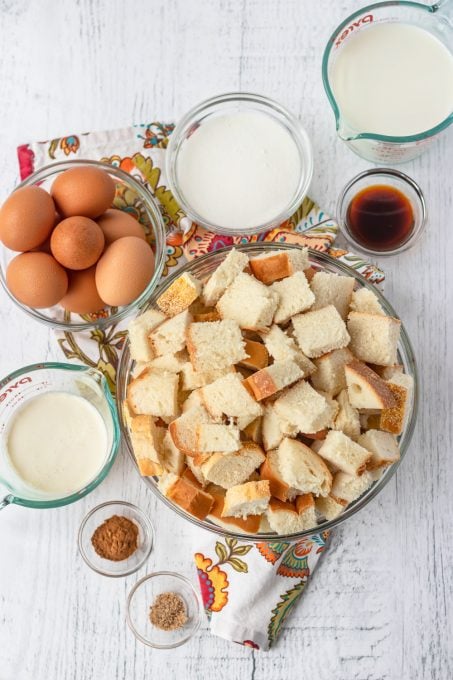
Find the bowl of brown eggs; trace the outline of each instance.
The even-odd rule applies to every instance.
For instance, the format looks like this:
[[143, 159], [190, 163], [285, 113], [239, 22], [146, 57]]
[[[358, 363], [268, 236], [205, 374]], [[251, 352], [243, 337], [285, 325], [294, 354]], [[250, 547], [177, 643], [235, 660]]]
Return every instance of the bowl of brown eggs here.
[[38, 170], [19, 185], [0, 207], [0, 282], [8, 295], [18, 307], [38, 321], [61, 330], [81, 330], [110, 325], [131, 314], [145, 302], [158, 283], [165, 261], [165, 228], [159, 208], [150, 192], [134, 177], [116, 167], [94, 161], [79, 160], [56, 163]]

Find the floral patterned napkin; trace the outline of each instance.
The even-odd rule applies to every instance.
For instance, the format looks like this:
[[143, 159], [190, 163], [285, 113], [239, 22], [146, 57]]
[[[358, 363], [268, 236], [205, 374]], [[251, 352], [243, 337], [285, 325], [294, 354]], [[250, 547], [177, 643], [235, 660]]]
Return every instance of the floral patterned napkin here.
[[[150, 190], [159, 202], [167, 231], [164, 278], [187, 261], [222, 247], [244, 243], [266, 241], [301, 244], [319, 251], [327, 252], [345, 262], [375, 283], [383, 281], [384, 273], [354, 254], [333, 247], [339, 226], [314, 201], [307, 197], [292, 217], [280, 226], [267, 232], [251, 236], [222, 236], [214, 234], [192, 223], [179, 207], [166, 185], [164, 154], [173, 125], [155, 122], [111, 131], [93, 132], [23, 145], [17, 149], [22, 180], [44, 165], [75, 158], [97, 160], [114, 165], [130, 173]], [[301, 595], [329, 537], [325, 532], [314, 534], [297, 542], [242, 543], [230, 538], [220, 542], [211, 536], [194, 555], [204, 606], [214, 634], [259, 649], [267, 650], [276, 638], [284, 621]], [[56, 333], [58, 342], [66, 358], [98, 368], [105, 373], [113, 392], [120, 353], [125, 340], [127, 322], [106, 329], [74, 333]], [[125, 198], [119, 207], [134, 212], [134, 205]]]

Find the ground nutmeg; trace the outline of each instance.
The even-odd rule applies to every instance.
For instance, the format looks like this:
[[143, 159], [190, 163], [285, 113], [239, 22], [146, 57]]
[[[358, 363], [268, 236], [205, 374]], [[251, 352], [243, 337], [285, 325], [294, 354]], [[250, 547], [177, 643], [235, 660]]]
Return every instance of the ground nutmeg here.
[[185, 603], [181, 596], [173, 592], [163, 592], [157, 596], [150, 608], [150, 620], [153, 625], [162, 630], [167, 631], [176, 630], [185, 625], [188, 619]]
[[94, 532], [91, 541], [94, 549], [100, 557], [113, 561], [121, 561], [128, 558], [134, 553], [138, 546], [138, 527], [134, 522], [123, 516], [114, 515], [102, 523]]

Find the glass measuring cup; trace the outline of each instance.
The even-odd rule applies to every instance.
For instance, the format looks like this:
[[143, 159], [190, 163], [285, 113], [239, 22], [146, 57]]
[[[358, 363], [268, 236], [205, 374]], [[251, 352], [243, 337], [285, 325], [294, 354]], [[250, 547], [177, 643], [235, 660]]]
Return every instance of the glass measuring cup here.
[[[116, 457], [120, 440], [120, 432], [116, 409], [105, 378], [98, 370], [78, 365], [48, 362], [24, 367], [10, 374], [0, 381], [0, 485], [4, 485], [10, 492], [0, 502], [0, 509], [12, 503], [33, 508], [54, 508], [75, 502], [92, 491], [107, 475]], [[44, 393], [53, 391], [61, 391], [77, 395], [86, 399], [95, 407], [102, 417], [107, 433], [107, 445], [103, 465], [94, 478], [82, 488], [73, 493], [60, 497], [27, 486], [15, 471], [9, 460], [6, 450], [5, 436], [9, 425], [18, 408], [31, 398]]]
[[365, 6], [345, 19], [336, 29], [330, 37], [323, 55], [322, 74], [324, 87], [335, 116], [337, 133], [348, 146], [360, 156], [373, 162], [394, 164], [408, 161], [419, 155], [429, 147], [435, 138], [453, 122], [453, 112], [436, 126], [420, 133], [407, 136], [392, 136], [376, 134], [365, 130], [354, 130], [344, 118], [334, 95], [330, 80], [333, 66], [349, 38], [369, 29], [379, 23], [397, 22], [415, 25], [429, 32], [444, 44], [450, 51], [453, 44], [453, 0], [443, 0], [431, 6], [403, 0], [392, 0]]

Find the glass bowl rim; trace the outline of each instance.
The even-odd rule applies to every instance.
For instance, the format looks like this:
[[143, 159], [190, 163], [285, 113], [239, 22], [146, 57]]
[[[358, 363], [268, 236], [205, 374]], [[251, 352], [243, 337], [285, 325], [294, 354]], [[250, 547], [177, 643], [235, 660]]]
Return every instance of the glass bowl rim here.
[[[166, 173], [167, 179], [171, 192], [182, 209], [193, 222], [215, 233], [226, 235], [238, 235], [259, 233], [277, 226], [289, 218], [297, 209], [307, 195], [313, 176], [314, 160], [312, 144], [304, 127], [296, 116], [284, 106], [271, 98], [250, 92], [227, 92], [204, 100], [195, 105], [178, 120], [170, 137], [165, 159]], [[287, 207], [271, 220], [256, 226], [239, 229], [234, 229], [213, 224], [201, 216], [188, 204], [179, 188], [176, 171], [176, 164], [184, 133], [194, 122], [194, 118], [204, 112], [218, 105], [230, 104], [236, 102], [247, 102], [257, 104], [271, 116], [275, 111], [285, 119], [289, 131], [297, 146], [300, 156], [303, 161], [299, 183], [294, 195]]]
[[[69, 322], [53, 320], [36, 309], [30, 307], [17, 300], [6, 285], [6, 270], [0, 265], [0, 283], [7, 295], [18, 308], [35, 320], [49, 327], [63, 331], [72, 332], [106, 327], [119, 322], [141, 307], [158, 284], [165, 262], [165, 254], [166, 231], [159, 205], [151, 192], [132, 175], [115, 166], [95, 160], [70, 159], [49, 164], [40, 168], [19, 183], [13, 192], [21, 188], [34, 185], [73, 167], [90, 166], [101, 168], [131, 187], [139, 197], [145, 207], [149, 219], [152, 225], [156, 252], [154, 253], [155, 267], [153, 275], [149, 283], [142, 293], [129, 305], [122, 306], [121, 310], [105, 318], [100, 318], [95, 321]], [[7, 250], [1, 243], [1, 249]]]
[[56, 508], [71, 504], [79, 500], [93, 491], [106, 477], [112, 467], [118, 453], [121, 440], [121, 432], [119, 418], [115, 402], [112, 396], [105, 376], [99, 369], [82, 365], [59, 362], [41, 362], [22, 367], [10, 373], [0, 380], [0, 387], [10, 381], [26, 373], [42, 370], [52, 369], [85, 373], [93, 373], [99, 377], [101, 387], [105, 396], [112, 421], [113, 434], [111, 447], [105, 462], [95, 478], [84, 487], [76, 492], [58, 499], [37, 501], [23, 498], [17, 495], [8, 483], [2, 477], [1, 482], [10, 492], [3, 500], [4, 505], [11, 504], [37, 509]]
[[[155, 484], [146, 477], [142, 477], [143, 481], [160, 500], [180, 516], [198, 527], [224, 537], [234, 538], [245, 542], [276, 541], [287, 540], [294, 542], [311, 535], [330, 530], [344, 522], [357, 513], [379, 494], [394, 475], [408, 450], [417, 421], [419, 381], [414, 352], [402, 320], [400, 342], [407, 356], [409, 371], [414, 380], [412, 407], [411, 413], [403, 433], [404, 438], [400, 447], [400, 459], [387, 468], [380, 479], [358, 499], [352, 503], [335, 519], [323, 522], [315, 527], [294, 534], [282, 534], [270, 533], [248, 534], [222, 527], [206, 520], [200, 520], [184, 510], [163, 495]], [[132, 449], [127, 426], [124, 421], [122, 405], [125, 396], [126, 380], [130, 377], [127, 367], [130, 363], [128, 338], [126, 339], [118, 369], [116, 397], [121, 430], [129, 457], [138, 473], [138, 469]], [[326, 253], [309, 249], [309, 256], [319, 258], [322, 262], [332, 265], [336, 270], [354, 278], [376, 295], [386, 314], [399, 319], [397, 313], [378, 288], [369, 281], [355, 269]], [[192, 272], [205, 262], [220, 254], [227, 254], [232, 248], [228, 246], [206, 254], [191, 261], [166, 278], [148, 301], [147, 309], [155, 304], [155, 300], [184, 272]], [[259, 242], [234, 246], [236, 250], [248, 251], [302, 249], [301, 245], [275, 242]]]
[[[130, 629], [138, 640], [147, 646], [159, 649], [171, 649], [181, 646], [190, 640], [196, 634], [200, 627], [201, 623], [201, 614], [202, 606], [199, 594], [190, 579], [183, 575], [176, 572], [164, 570], [152, 572], [139, 579], [134, 585], [129, 592], [126, 601], [126, 620]], [[148, 639], [144, 638], [133, 625], [130, 613], [131, 603], [134, 595], [145, 582], [161, 576], [167, 576], [183, 582], [188, 589], [193, 595], [196, 602], [196, 615], [197, 619], [194, 626], [186, 636], [176, 643], [162, 644], [153, 643]]]
[[[78, 531], [78, 546], [79, 552], [87, 566], [97, 573], [104, 576], [114, 578], [121, 578], [132, 574], [139, 570], [148, 559], [153, 547], [155, 533], [152, 521], [144, 511], [132, 502], [120, 500], [111, 500], [99, 504], [90, 510], [83, 518]], [[85, 528], [89, 520], [100, 510], [112, 505], [120, 505], [131, 510], [139, 516], [146, 527], [146, 532], [149, 545], [142, 558], [136, 565], [128, 569], [115, 573], [96, 567], [89, 558], [83, 546], [83, 537]]]
[[[387, 257], [398, 254], [414, 246], [423, 234], [427, 219], [427, 213], [426, 202], [422, 190], [417, 182], [413, 178], [399, 170], [386, 167], [379, 167], [365, 170], [359, 173], [349, 180], [340, 193], [337, 201], [336, 212], [337, 221], [341, 231], [347, 241], [352, 245], [354, 249], [364, 254], [382, 257]], [[352, 190], [355, 185], [359, 183], [364, 179], [375, 177], [378, 178], [393, 177], [410, 188], [415, 196], [420, 210], [420, 219], [415, 224], [413, 231], [407, 240], [399, 246], [389, 250], [378, 250], [370, 248], [362, 244], [353, 236], [348, 227], [343, 215], [347, 208], [345, 204], [347, 194]]]

